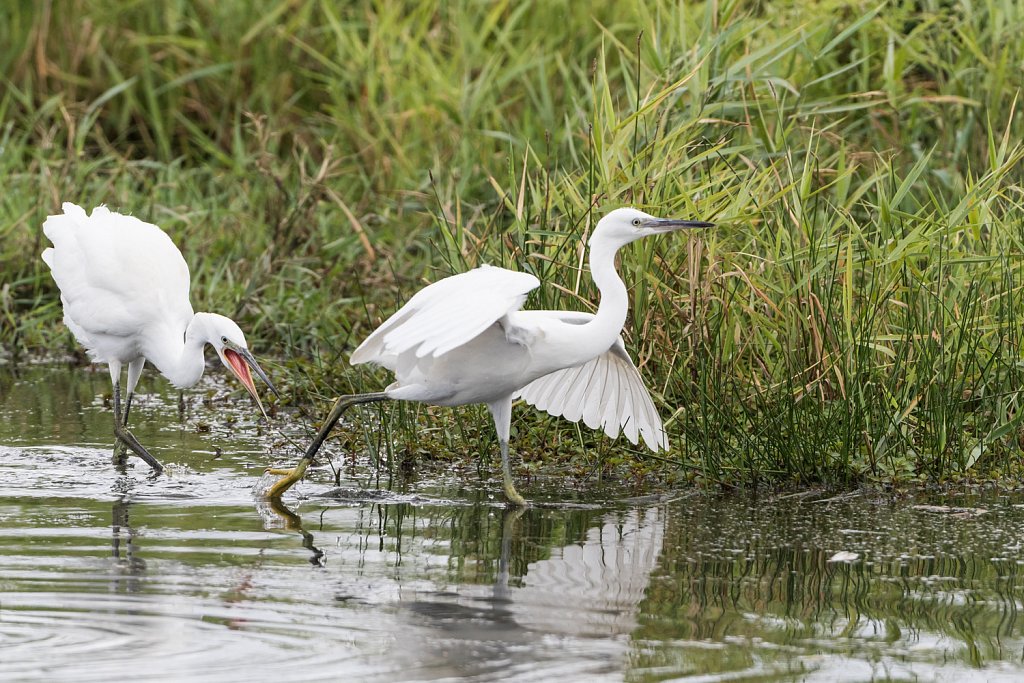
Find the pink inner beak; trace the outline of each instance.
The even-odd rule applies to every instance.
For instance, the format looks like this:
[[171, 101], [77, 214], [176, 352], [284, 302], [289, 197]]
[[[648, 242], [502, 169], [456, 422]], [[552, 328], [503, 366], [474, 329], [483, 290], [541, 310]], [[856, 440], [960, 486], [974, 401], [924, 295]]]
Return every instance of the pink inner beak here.
[[244, 359], [236, 352], [228, 348], [223, 348], [224, 357], [230, 368], [257, 402], [262, 413], [266, 418], [266, 413], [255, 387], [253, 379], [248, 365]]

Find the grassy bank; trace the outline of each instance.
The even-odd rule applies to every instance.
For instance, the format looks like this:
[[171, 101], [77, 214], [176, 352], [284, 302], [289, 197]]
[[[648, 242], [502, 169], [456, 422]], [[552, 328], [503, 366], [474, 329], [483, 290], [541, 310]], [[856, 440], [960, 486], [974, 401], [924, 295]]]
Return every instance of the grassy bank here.
[[[704, 235], [631, 247], [621, 261], [635, 303], [625, 336], [666, 420], [674, 448], [662, 460], [638, 455], [585, 430], [518, 409], [512, 429], [527, 466], [642, 478], [651, 475], [735, 484], [919, 479], [972, 474], [1017, 477], [1019, 469], [1024, 203], [1019, 92], [1024, 77], [1023, 8], [1016, 0], [889, 2], [822, 1], [609, 4], [585, 10], [575, 3], [357, 3], [124, 3], [100, 2], [7, 3], [0, 11], [0, 186], [0, 341], [9, 354], [72, 346], [60, 324], [56, 292], [39, 258], [42, 220], [63, 201], [107, 205], [159, 223], [173, 235], [192, 267], [195, 307], [236, 315], [256, 348], [282, 359], [275, 371], [295, 403], [314, 406], [335, 392], [379, 388], [386, 376], [346, 366], [353, 346], [424, 282], [485, 262], [533, 271], [546, 284], [528, 305], [591, 310], [597, 294], [580, 270], [583, 240], [606, 208], [630, 203], [664, 215], [714, 219], [721, 227]], [[384, 438], [360, 431], [344, 436], [345, 445], [426, 453], [489, 448], [492, 430], [481, 412], [405, 408], [384, 411]]]

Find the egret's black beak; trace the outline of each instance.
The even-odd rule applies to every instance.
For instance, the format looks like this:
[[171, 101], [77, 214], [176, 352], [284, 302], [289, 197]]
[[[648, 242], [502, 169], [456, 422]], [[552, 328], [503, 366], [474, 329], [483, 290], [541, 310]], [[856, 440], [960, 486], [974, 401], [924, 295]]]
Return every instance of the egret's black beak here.
[[282, 398], [267, 375], [257, 362], [248, 349], [240, 349], [239, 353], [245, 361], [261, 380], [266, 383], [271, 392], [279, 399]]
[[652, 219], [645, 222], [645, 227], [649, 228], [657, 232], [670, 232], [685, 229], [699, 229], [716, 227], [714, 223], [704, 221], [675, 219]]

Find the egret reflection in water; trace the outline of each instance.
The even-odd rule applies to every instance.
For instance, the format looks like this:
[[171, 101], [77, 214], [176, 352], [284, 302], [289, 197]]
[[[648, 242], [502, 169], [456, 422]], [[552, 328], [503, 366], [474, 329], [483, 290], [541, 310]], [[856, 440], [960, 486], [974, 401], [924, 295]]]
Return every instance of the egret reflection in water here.
[[116, 592], [136, 593], [140, 591], [142, 583], [141, 578], [145, 575], [147, 567], [146, 561], [139, 554], [130, 520], [130, 512], [131, 502], [128, 496], [116, 498], [112, 506], [111, 519], [111, 556], [115, 563], [111, 577], [112, 590]]

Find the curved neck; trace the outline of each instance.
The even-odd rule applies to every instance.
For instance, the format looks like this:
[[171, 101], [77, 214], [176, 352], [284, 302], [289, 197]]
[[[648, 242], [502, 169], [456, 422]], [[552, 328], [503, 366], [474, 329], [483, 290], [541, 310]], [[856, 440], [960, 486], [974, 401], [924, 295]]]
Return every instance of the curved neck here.
[[600, 293], [600, 302], [595, 316], [587, 323], [580, 325], [567, 324], [562, 329], [561, 341], [571, 350], [571, 354], [584, 362], [606, 352], [618, 339], [626, 320], [629, 305], [628, 292], [615, 267], [615, 257], [620, 245], [601, 240], [590, 243], [590, 267], [592, 278]]
[[603, 334], [611, 336], [611, 344], [619, 336], [627, 318], [629, 302], [627, 288], [615, 269], [615, 257], [619, 249], [619, 245], [610, 245], [605, 242], [591, 243], [590, 254], [590, 266], [592, 278], [601, 295], [597, 312], [594, 319], [587, 325], [595, 335]]
[[186, 388], [194, 385], [202, 377], [205, 367], [204, 348], [207, 341], [206, 329], [202, 319], [203, 313], [197, 313], [185, 330], [163, 330], [155, 333], [148, 341], [145, 357], [177, 388]]

